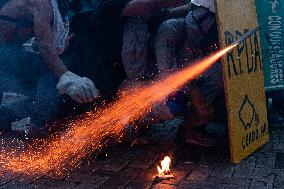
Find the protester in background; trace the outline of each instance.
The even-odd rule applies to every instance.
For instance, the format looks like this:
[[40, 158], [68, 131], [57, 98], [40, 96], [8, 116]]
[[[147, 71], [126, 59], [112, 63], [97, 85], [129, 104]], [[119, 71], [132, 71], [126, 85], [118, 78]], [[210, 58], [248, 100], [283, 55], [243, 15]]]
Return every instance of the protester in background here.
[[154, 70], [150, 71], [149, 67], [151, 59], [151, 54], [154, 53], [150, 51], [153, 49], [153, 42], [155, 39], [156, 32], [160, 24], [164, 21], [168, 19], [177, 17], [184, 16], [188, 13], [190, 8], [190, 4], [186, 2], [181, 3], [183, 4], [175, 5], [173, 9], [172, 7], [165, 9], [158, 9], [158, 6], [156, 11], [147, 12], [141, 15], [126, 17], [124, 31], [122, 49], [122, 59], [123, 63], [126, 73], [127, 77], [126, 81], [122, 85], [122, 87], [128, 87], [136, 84], [147, 78], [146, 74], [150, 74], [154, 72]]
[[[135, 71], [140, 73], [130, 74], [126, 61], [122, 64], [122, 59], [127, 60], [132, 63], [137, 59], [143, 65], [145, 64], [147, 56], [147, 42], [148, 34], [147, 27], [144, 22], [142, 17], [153, 13], [158, 10], [176, 5], [183, 2], [182, 0], [105, 0], [107, 1], [99, 0], [97, 2], [97, 8], [93, 11], [83, 13], [76, 16], [74, 18], [71, 25], [71, 29], [75, 34], [69, 54], [71, 54], [70, 59], [73, 63], [73, 68], [79, 73], [87, 73], [88, 77], [96, 81], [96, 85], [101, 92], [103, 97], [108, 98], [112, 98], [116, 93], [121, 83], [125, 78], [125, 72], [132, 79], [136, 77], [135, 74], [139, 77], [143, 75], [144, 71], [144, 68], [134, 68]], [[142, 48], [135, 46], [136, 42], [132, 44], [132, 39], [137, 36], [140, 36], [138, 41], [142, 44]], [[141, 51], [140, 55], [143, 54], [140, 61], [138, 56], [134, 57], [132, 51], [134, 50]], [[134, 29], [135, 30], [130, 29], [135, 21], [137, 24]], [[131, 31], [124, 35], [124, 29]], [[128, 44], [130, 48], [125, 48]], [[124, 47], [122, 46], [124, 40]], [[138, 31], [140, 33], [134, 33]]]
[[[138, 15], [125, 18], [125, 24], [123, 36], [122, 51], [121, 53], [123, 65], [126, 73], [126, 78], [120, 87], [120, 89], [130, 88], [137, 86], [142, 85], [153, 79], [153, 76], [157, 75], [155, 64], [156, 61], [154, 49], [155, 39], [156, 33], [158, 29], [162, 22], [167, 20], [171, 18], [180, 17], [185, 17], [188, 13], [190, 9], [190, 4], [186, 1], [177, 4], [172, 7], [166, 8], [161, 8], [157, 7], [155, 11], [147, 12], [141, 15]], [[144, 144], [150, 142], [145, 135], [149, 134], [150, 130], [144, 131], [143, 128], [148, 125], [152, 123], [152, 115], [147, 115], [146, 118], [143, 118], [143, 121], [138, 123], [142, 129], [141, 132], [133, 132], [131, 127], [127, 127], [128, 139], [130, 140], [135, 138], [136, 144]], [[156, 116], [154, 122], [159, 122], [161, 118], [160, 116], [158, 120]], [[160, 134], [162, 132], [156, 131]], [[137, 139], [137, 135], [139, 136]]]
[[[15, 117], [19, 120], [14, 120], [15, 130], [19, 129], [23, 118], [30, 117], [29, 127], [27, 127], [22, 131], [26, 134], [30, 134], [41, 129], [47, 121], [51, 120], [56, 115], [59, 101], [63, 100], [61, 95], [67, 95], [75, 101], [79, 103], [87, 103], [93, 101], [99, 94], [95, 87], [94, 83], [90, 79], [79, 76], [69, 71], [61, 59], [59, 55], [63, 53], [68, 44], [70, 36], [68, 36], [69, 28], [69, 24], [67, 14], [67, 0], [7, 0], [1, 1], [0, 10], [0, 93], [2, 97], [4, 92], [12, 92], [28, 96], [27, 101], [12, 105]], [[1, 107], [1, 112], [7, 112], [4, 107]], [[9, 117], [4, 117], [3, 120], [9, 120]]]
[[[160, 77], [167, 75], [177, 68], [181, 67], [193, 62], [193, 58], [201, 57], [217, 49], [218, 39], [217, 27], [215, 15], [215, 0], [192, 0], [192, 9], [185, 18], [180, 18], [170, 19], [161, 24], [158, 30], [156, 40], [156, 52], [157, 66]], [[214, 119], [215, 115], [214, 103], [217, 97], [223, 90], [223, 82], [222, 69], [220, 63], [217, 63], [195, 81], [190, 84], [179, 96], [183, 95], [187, 97], [190, 104], [189, 111], [186, 111], [186, 104], [184, 100], [180, 101], [176, 99], [185, 99], [183, 98], [173, 98], [174, 107], [169, 101], [159, 106], [159, 110], [154, 116], [158, 117], [162, 113], [164, 118], [168, 112], [168, 119], [179, 113], [185, 113], [185, 121], [183, 135], [185, 138], [186, 143], [191, 143], [203, 146], [213, 146], [217, 144], [216, 140], [205, 133], [204, 130], [205, 126]], [[186, 56], [191, 55], [191, 57]]]

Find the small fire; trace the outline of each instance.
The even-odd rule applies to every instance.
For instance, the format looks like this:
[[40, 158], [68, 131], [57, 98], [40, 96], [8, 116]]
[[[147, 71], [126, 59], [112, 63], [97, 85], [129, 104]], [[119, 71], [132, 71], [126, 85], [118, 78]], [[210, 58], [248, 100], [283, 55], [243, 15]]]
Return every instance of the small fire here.
[[158, 174], [159, 172], [158, 176], [161, 177], [168, 175], [170, 175], [170, 170], [171, 158], [168, 156], [166, 156], [161, 162], [161, 167], [159, 166], [157, 166]]

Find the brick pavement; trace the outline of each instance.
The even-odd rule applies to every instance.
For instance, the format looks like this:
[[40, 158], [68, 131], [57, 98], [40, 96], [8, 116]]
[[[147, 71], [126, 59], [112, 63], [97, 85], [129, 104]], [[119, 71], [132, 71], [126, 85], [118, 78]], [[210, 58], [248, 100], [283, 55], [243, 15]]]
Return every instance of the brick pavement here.
[[[96, 159], [82, 164], [81, 168], [74, 170], [70, 173], [64, 176], [57, 177], [51, 174], [43, 175], [38, 178], [26, 178], [20, 175], [12, 175], [7, 173], [0, 180], [0, 188], [7, 189], [30, 189], [34, 188], [39, 189], [88, 189], [97, 188], [102, 189], [109, 188], [144, 189], [142, 188], [165, 189], [177, 188], [184, 189], [190, 188], [197, 189], [209, 188], [226, 189], [284, 189], [284, 129], [279, 128], [271, 130], [271, 137], [270, 142], [255, 153], [237, 165], [233, 165], [229, 163], [229, 157], [228, 148], [223, 146], [213, 149], [203, 149], [179, 145], [170, 146], [164, 145], [138, 146], [127, 147], [117, 146], [107, 150]], [[172, 172], [176, 178], [159, 182], [153, 182], [157, 172], [156, 167], [165, 154], [169, 154], [173, 159]]]

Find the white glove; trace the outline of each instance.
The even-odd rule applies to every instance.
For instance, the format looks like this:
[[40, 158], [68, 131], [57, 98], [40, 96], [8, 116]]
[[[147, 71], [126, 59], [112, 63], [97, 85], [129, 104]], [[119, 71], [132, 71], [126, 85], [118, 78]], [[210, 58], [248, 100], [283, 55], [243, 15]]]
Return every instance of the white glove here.
[[91, 102], [95, 99], [99, 97], [99, 92], [95, 87], [94, 83], [89, 79], [85, 77], [81, 77], [69, 71], [61, 75], [61, 76], [58, 83], [56, 87], [59, 91], [60, 94], [65, 94], [69, 95], [72, 99], [80, 103], [86, 103]]

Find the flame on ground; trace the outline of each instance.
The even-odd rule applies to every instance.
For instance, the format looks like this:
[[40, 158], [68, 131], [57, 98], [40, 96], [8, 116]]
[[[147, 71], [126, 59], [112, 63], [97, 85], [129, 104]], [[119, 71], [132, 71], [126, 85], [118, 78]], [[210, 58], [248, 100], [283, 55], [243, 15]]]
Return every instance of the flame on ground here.
[[170, 170], [171, 158], [168, 156], [166, 156], [161, 162], [161, 167], [159, 166], [157, 166], [158, 174], [159, 172], [158, 176], [163, 176], [168, 175], [170, 174]]
[[106, 143], [106, 136], [112, 136], [118, 141], [122, 140], [122, 132], [125, 125], [137, 120], [150, 111], [153, 105], [163, 101], [171, 94], [182, 87], [191, 80], [195, 78], [204, 72], [224, 55], [237, 45], [233, 45], [222, 50], [187, 67], [164, 78], [145, 86], [132, 89], [121, 94], [120, 98], [111, 104], [101, 109], [95, 110], [66, 123], [69, 129], [64, 133], [53, 136], [47, 140], [37, 141], [24, 148], [3, 147], [0, 150], [0, 174], [13, 173], [35, 176], [48, 173], [52, 171], [56, 174], [62, 174], [78, 166], [82, 160], [92, 152], [103, 148]]

